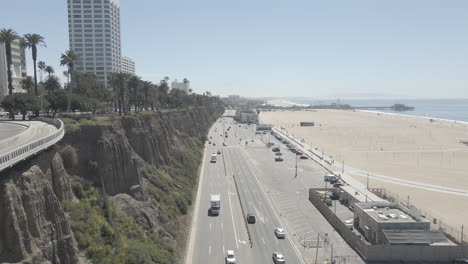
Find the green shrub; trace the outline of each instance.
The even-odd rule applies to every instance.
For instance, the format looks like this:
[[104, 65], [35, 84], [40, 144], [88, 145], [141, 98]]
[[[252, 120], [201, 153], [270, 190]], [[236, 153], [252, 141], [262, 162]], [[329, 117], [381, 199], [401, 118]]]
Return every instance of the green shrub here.
[[59, 152], [59, 153], [62, 158], [64, 163], [64, 167], [69, 170], [70, 170], [78, 164], [78, 154], [76, 148], [73, 148], [75, 147], [68, 145], [66, 145], [60, 149]]

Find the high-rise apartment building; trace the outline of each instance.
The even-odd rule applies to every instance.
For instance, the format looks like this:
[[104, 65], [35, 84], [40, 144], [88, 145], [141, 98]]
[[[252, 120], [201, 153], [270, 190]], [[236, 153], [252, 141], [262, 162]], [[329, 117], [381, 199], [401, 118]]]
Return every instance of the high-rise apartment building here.
[[[25, 52], [24, 48], [20, 48], [20, 40], [16, 38], [11, 44], [11, 50], [12, 62], [11, 67], [13, 86], [13, 93], [27, 92], [22, 89], [20, 81], [27, 76], [26, 59]], [[4, 96], [8, 95], [8, 85], [7, 64], [6, 51], [5, 46], [2, 42], [0, 45], [0, 101]]]
[[107, 77], [110, 72], [121, 72], [121, 47], [120, 24], [120, 5], [119, 0], [68, 0], [68, 12], [70, 49], [74, 50], [80, 56], [80, 61], [76, 67], [77, 71], [96, 73], [98, 79], [102, 81], [107, 85]]
[[127, 73], [133, 75], [135, 75], [135, 62], [131, 59], [128, 57], [122, 56], [121, 71], [123, 73]]

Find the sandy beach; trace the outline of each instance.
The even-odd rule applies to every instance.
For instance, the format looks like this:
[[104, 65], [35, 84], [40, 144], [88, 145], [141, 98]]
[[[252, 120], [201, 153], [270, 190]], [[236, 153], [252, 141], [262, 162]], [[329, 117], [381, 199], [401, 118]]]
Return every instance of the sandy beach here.
[[[266, 112], [261, 113], [260, 118], [263, 122], [284, 128], [291, 134], [336, 160], [354, 168], [365, 170], [371, 173], [443, 187], [447, 187], [468, 190], [468, 146], [462, 142], [468, 140], [468, 124], [412, 117], [353, 111], [327, 110], [317, 110], [315, 111], [288, 111]], [[369, 187], [383, 187], [394, 196], [406, 202], [409, 195], [409, 202], [438, 220], [451, 225], [456, 228], [461, 229], [461, 224], [468, 228], [468, 196], [457, 195], [371, 179]], [[316, 122], [314, 127], [300, 127], [300, 121], [309, 122]], [[366, 183], [366, 177], [354, 176], [358, 180]]]

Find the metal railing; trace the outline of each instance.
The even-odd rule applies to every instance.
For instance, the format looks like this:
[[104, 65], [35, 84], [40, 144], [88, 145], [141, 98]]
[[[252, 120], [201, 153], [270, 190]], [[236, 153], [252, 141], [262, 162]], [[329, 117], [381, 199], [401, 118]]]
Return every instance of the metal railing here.
[[30, 143], [16, 148], [4, 154], [0, 155], [0, 171], [13, 167], [17, 163], [22, 161], [53, 145], [62, 139], [65, 133], [64, 128], [64, 124], [60, 119], [38, 118], [37, 120], [51, 124], [57, 127], [58, 131], [50, 135], [42, 137]]

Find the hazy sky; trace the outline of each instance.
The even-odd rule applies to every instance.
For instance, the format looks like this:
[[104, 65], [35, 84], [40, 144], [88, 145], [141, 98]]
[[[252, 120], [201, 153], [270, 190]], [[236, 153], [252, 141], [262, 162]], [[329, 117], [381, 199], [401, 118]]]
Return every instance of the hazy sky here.
[[[468, 98], [468, 0], [395, 0], [343, 1], [249, 0], [224, 1], [220, 0], [163, 1], [155, 0], [121, 0], [122, 53], [136, 60], [137, 74], [145, 79], [157, 82], [165, 75], [174, 79], [190, 78], [194, 90], [198, 92], [209, 90], [216, 94], [238, 94], [246, 96], [344, 97], [360, 95], [385, 95], [392, 97]], [[68, 48], [68, 33], [66, 0], [0, 0], [0, 27], [12, 28], [19, 33], [39, 33], [45, 37], [48, 47], [39, 49], [39, 58], [61, 73], [64, 69], [59, 67], [59, 55]], [[27, 63], [31, 63], [29, 50]]]

